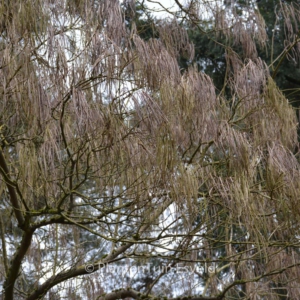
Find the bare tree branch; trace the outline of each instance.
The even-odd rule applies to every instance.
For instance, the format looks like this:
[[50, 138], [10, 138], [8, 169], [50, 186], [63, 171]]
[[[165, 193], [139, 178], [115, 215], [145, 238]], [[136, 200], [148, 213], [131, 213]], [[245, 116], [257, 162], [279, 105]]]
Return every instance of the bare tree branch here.
[[4, 157], [2, 153], [2, 148], [0, 151], [0, 171], [6, 183], [8, 191], [9, 191], [10, 199], [14, 213], [18, 221], [18, 225], [21, 229], [23, 226], [25, 221], [24, 217], [22, 213], [22, 210], [19, 204], [18, 198], [15, 189], [15, 184], [11, 179], [10, 177], [8, 168]]

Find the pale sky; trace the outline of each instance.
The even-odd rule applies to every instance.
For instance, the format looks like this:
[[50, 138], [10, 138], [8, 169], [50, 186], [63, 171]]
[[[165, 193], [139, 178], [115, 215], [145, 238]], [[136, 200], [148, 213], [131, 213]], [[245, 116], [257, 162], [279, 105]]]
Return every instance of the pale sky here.
[[[165, 12], [161, 6], [160, 7], [159, 3], [163, 5], [166, 8], [172, 10], [170, 11], [174, 11], [174, 8], [178, 10], [178, 8], [176, 4], [175, 6], [174, 0], [146, 0], [145, 3], [148, 7], [158, 11], [154, 14], [160, 17], [168, 16], [171, 17], [171, 15]], [[179, 1], [183, 4], [185, 3], [185, 0], [183, 0]], [[158, 12], [161, 11], [163, 12]]]

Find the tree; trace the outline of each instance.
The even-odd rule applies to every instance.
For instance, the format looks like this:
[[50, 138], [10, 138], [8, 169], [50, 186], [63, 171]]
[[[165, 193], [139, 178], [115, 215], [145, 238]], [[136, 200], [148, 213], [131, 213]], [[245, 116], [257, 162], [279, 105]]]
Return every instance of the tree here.
[[[284, 93], [292, 105], [299, 108], [299, 83], [298, 79], [299, 67], [298, 51], [296, 50], [299, 41], [298, 30], [298, 22], [297, 18], [299, 7], [296, 2], [284, 1], [253, 1], [247, 2], [240, 0], [238, 1], [225, 1], [218, 13], [227, 13], [234, 17], [236, 21], [232, 28], [238, 31], [238, 26], [244, 25], [246, 28], [251, 22], [262, 24], [266, 29], [256, 31], [257, 38], [253, 38], [256, 44], [256, 50], [251, 52], [250, 56], [254, 54], [263, 59], [269, 66], [271, 75], [279, 87]], [[212, 78], [217, 89], [221, 91], [226, 79], [226, 49], [225, 45], [230, 47], [243, 59], [250, 57], [243, 50], [243, 43], [233, 39], [228, 39], [222, 31], [210, 30], [210, 35], [206, 35], [206, 31], [213, 28], [216, 17], [204, 22], [198, 23], [202, 30], [197, 29], [194, 25], [186, 24], [189, 31], [189, 36], [195, 47], [195, 57], [200, 69], [205, 71]], [[261, 40], [257, 39], [260, 34], [267, 35]], [[182, 67], [187, 67], [183, 61]], [[246, 37], [245, 41], [250, 40]], [[263, 18], [264, 23], [261, 22]]]
[[[176, 18], [155, 23], [149, 18], [153, 30], [149, 30], [143, 17], [144, 3], [120, 2], [116, 0], [92, 1], [24, 1], [2, 2], [1, 39], [1, 103], [0, 126], [1, 132], [0, 173], [1, 217], [0, 221], [2, 254], [1, 265], [2, 298], [6, 300], [19, 299], [117, 299], [129, 297], [136, 299], [180, 299], [184, 296], [194, 299], [299, 299], [299, 211], [298, 207], [300, 170], [297, 154], [297, 122], [295, 112], [273, 80], [264, 61], [257, 57], [255, 38], [263, 47], [267, 39], [262, 19], [252, 10], [253, 23], [240, 17], [235, 23], [222, 7], [191, 1], [185, 5], [176, 0]], [[230, 93], [216, 93], [212, 79], [192, 64], [194, 49], [188, 38], [185, 21], [206, 33], [218, 30], [229, 42], [240, 43], [245, 60], [241, 59], [229, 44], [218, 44], [226, 49], [227, 73], [225, 83]], [[200, 11], [204, 6], [216, 22], [215, 27], [203, 29]], [[190, 63], [186, 71], [180, 69], [178, 62], [182, 56]]]

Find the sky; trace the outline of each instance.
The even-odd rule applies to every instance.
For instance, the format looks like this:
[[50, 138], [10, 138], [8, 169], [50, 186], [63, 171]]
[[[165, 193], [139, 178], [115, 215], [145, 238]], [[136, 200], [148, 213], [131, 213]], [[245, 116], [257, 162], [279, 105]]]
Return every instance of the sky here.
[[[165, 7], [172, 10], [172, 7], [177, 9], [179, 8], [175, 6], [175, 4], [174, 0], [145, 0], [145, 3], [148, 7], [158, 11], [154, 14], [158, 17], [168, 17], [166, 16], [172, 17], [167, 13], [163, 10], [163, 9], [159, 4], [159, 3]], [[185, 0], [180, 0], [180, 1], [183, 5], [185, 2]], [[159, 12], [160, 11], [162, 12]]]

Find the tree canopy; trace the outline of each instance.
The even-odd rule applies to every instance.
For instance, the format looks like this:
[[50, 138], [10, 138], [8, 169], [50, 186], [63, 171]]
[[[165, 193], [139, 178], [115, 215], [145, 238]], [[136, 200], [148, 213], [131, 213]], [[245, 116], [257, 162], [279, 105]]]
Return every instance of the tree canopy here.
[[[286, 79], [295, 76], [284, 71], [286, 60], [297, 65], [299, 58], [299, 8], [296, 3], [278, 2], [275, 6], [276, 17], [273, 29], [261, 7], [262, 3], [187, 1], [175, 0], [172, 9], [160, 4], [168, 17], [157, 19], [145, 1], [93, 0], [28, 0], [2, 1], [0, 19], [0, 195], [1, 199], [0, 230], [1, 241], [0, 274], [2, 299], [86, 299], [103, 300], [126, 299], [255, 299], [296, 299], [300, 298], [299, 208], [300, 184], [296, 111], [277, 81], [277, 74], [283, 72]], [[258, 54], [273, 48], [277, 38], [283, 42], [283, 50], [272, 50], [272, 58]]]

